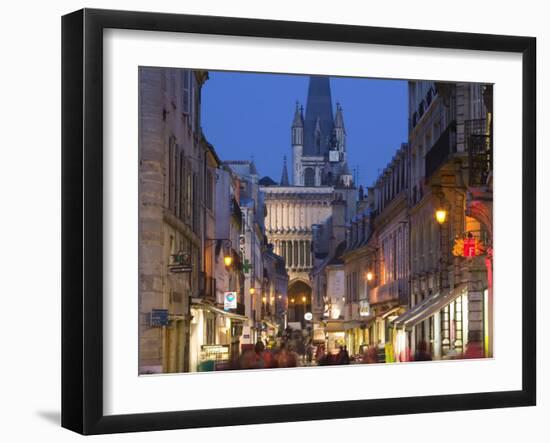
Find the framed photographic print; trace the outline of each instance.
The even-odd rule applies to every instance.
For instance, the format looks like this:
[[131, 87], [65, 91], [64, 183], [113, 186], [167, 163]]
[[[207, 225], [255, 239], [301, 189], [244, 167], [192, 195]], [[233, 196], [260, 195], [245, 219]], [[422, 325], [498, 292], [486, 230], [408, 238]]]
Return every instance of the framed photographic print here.
[[535, 38], [232, 18], [84, 9], [62, 17], [63, 188], [62, 426], [83, 434], [93, 434], [535, 405], [536, 398], [535, 275], [536, 238], [535, 120]]

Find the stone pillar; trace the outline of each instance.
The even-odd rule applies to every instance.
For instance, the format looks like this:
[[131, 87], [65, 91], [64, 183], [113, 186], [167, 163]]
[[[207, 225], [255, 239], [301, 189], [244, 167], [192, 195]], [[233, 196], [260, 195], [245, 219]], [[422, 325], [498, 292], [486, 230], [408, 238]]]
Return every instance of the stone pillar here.
[[291, 267], [293, 263], [293, 259], [292, 254], [293, 256], [293, 251], [292, 242], [290, 241], [286, 241], [287, 247], [287, 256], [288, 254], [287, 267], [289, 268]]
[[484, 336], [483, 323], [484, 314], [483, 307], [483, 291], [474, 289], [469, 289], [468, 294], [468, 342], [478, 342], [481, 346], [483, 343]]
[[442, 355], [441, 354], [441, 317], [439, 311], [434, 314], [434, 343], [432, 353], [433, 351], [433, 359], [437, 360], [441, 359]]
[[284, 208], [285, 214], [285, 231], [288, 231], [290, 228], [290, 203], [286, 202], [285, 203], [285, 210]]

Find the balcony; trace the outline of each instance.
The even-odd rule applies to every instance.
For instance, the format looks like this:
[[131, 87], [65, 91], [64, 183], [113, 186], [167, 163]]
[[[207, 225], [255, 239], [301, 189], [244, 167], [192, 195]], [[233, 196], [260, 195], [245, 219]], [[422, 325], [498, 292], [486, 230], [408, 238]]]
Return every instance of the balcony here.
[[465, 121], [465, 139], [466, 149], [468, 153], [469, 169], [469, 186], [481, 186], [486, 185], [493, 168], [492, 133], [486, 119], [478, 119]]
[[216, 279], [211, 277], [202, 272], [200, 274], [200, 293], [202, 298], [209, 298], [215, 300], [216, 296]]
[[425, 159], [425, 175], [426, 179], [432, 176], [448, 159], [452, 153], [456, 152], [456, 123], [454, 120], [441, 135], [437, 141], [427, 153]]
[[374, 304], [392, 302], [396, 302], [403, 305], [406, 305], [408, 300], [408, 283], [406, 279], [399, 279], [379, 286], [374, 288], [369, 291], [369, 300], [370, 304]]

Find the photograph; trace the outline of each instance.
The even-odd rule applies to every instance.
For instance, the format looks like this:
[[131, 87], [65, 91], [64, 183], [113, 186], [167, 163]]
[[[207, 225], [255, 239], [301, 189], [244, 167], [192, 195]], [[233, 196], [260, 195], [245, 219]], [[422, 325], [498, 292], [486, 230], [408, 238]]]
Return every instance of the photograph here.
[[409, 364], [493, 358], [493, 85], [488, 83], [446, 82], [424, 79], [394, 79], [211, 70], [155, 66], [138, 66], [139, 214], [138, 218], [139, 316], [139, 375], [293, 368], [305, 371], [317, 366], [387, 364]]

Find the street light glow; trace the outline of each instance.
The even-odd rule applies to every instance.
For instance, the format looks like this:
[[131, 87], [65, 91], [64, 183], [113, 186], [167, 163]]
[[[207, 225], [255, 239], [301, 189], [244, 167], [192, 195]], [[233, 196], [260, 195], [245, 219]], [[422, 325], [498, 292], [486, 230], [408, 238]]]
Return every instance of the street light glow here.
[[370, 271], [368, 271], [366, 275], [367, 281], [369, 281], [369, 282], [373, 280], [373, 273]]
[[255, 291], [255, 288], [253, 287], [252, 286], [249, 290], [250, 294], [253, 295], [254, 295]]
[[229, 255], [225, 256], [224, 257], [224, 263], [226, 267], [228, 267], [232, 265], [232, 257]]
[[447, 216], [447, 211], [443, 209], [439, 209], [435, 211], [435, 216], [438, 223], [441, 224], [445, 223]]

